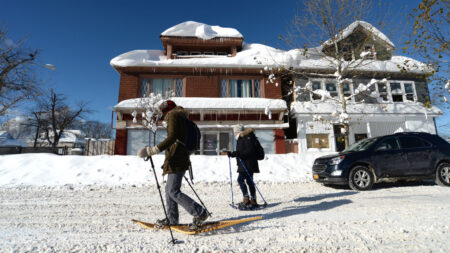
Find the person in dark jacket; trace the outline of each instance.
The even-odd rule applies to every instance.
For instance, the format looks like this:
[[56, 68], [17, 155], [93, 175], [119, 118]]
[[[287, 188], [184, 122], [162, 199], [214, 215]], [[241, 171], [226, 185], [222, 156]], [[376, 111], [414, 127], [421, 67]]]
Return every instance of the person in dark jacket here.
[[[256, 195], [256, 191], [255, 186], [253, 182], [253, 173], [259, 173], [259, 168], [258, 161], [256, 158], [256, 137], [254, 133], [255, 130], [252, 128], [244, 129], [244, 125], [236, 125], [233, 129], [234, 135], [237, 140], [236, 147], [236, 151], [230, 152], [228, 154], [229, 157], [237, 157], [237, 163], [238, 169], [237, 171], [239, 175], [237, 181], [239, 185], [243, 195], [243, 202], [239, 203], [239, 208], [253, 208], [257, 207]], [[244, 169], [239, 157], [245, 165]]]
[[192, 227], [200, 226], [202, 222], [208, 218], [208, 213], [205, 208], [200, 205], [180, 190], [183, 178], [190, 165], [189, 154], [184, 146], [180, 142], [184, 142], [186, 138], [185, 133], [184, 120], [188, 117], [187, 113], [182, 107], [178, 106], [171, 100], [165, 100], [159, 107], [167, 124], [167, 138], [156, 146], [143, 148], [138, 151], [138, 156], [144, 158], [157, 154], [165, 150], [165, 158], [163, 166], [162, 164], [163, 175], [168, 175], [165, 188], [165, 192], [167, 207], [167, 213], [168, 219], [166, 218], [156, 221], [160, 225], [174, 225], [179, 224], [179, 216], [178, 205], [180, 205], [190, 214], [194, 216], [193, 220]]

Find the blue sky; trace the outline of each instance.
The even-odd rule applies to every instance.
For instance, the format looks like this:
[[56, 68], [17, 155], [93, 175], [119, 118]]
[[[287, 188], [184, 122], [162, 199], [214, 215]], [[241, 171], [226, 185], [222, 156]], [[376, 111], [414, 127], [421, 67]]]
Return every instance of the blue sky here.
[[[182, 22], [190, 20], [208, 24], [235, 28], [242, 33], [247, 43], [265, 43], [271, 46], [286, 49], [286, 45], [278, 40], [278, 35], [285, 35], [297, 7], [296, 1], [283, 0], [273, 1], [239, 1], [235, 0], [227, 1], [128, 1], [120, 0], [104, 1], [28, 0], [7, 0], [2, 3], [0, 10], [0, 25], [8, 27], [10, 38], [14, 40], [26, 38], [28, 47], [41, 49], [39, 62], [43, 64], [50, 63], [57, 67], [54, 71], [43, 68], [40, 74], [46, 85], [67, 96], [69, 103], [75, 103], [81, 100], [89, 102], [91, 108], [96, 111], [87, 118], [107, 122], [111, 121], [111, 108], [117, 103], [119, 82], [119, 74], [108, 64], [112, 58], [127, 51], [138, 49], [163, 49], [159, 36], [164, 30]], [[418, 4], [419, 0], [405, 1], [392, 1], [391, 11], [398, 17], [403, 17], [410, 9]], [[396, 43], [397, 38], [390, 38]]]

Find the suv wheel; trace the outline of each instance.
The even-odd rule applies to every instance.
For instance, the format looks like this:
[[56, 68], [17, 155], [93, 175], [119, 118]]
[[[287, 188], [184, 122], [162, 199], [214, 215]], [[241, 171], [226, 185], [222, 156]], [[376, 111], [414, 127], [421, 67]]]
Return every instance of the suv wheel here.
[[442, 163], [440, 164], [439, 164], [436, 170], [436, 176], [435, 181], [438, 185], [445, 186], [450, 186], [450, 163]]
[[372, 188], [374, 181], [374, 177], [371, 171], [365, 166], [356, 166], [350, 171], [349, 178], [349, 187], [354, 190], [358, 191], [362, 191], [369, 190]]

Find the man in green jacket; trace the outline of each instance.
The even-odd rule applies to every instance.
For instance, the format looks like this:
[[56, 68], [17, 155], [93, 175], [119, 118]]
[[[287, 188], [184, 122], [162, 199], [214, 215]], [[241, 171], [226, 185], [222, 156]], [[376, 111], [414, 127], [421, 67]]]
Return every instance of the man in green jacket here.
[[187, 112], [181, 107], [176, 105], [172, 100], [166, 100], [159, 105], [159, 110], [163, 113], [163, 117], [167, 124], [167, 138], [156, 146], [143, 148], [138, 151], [138, 156], [144, 158], [157, 154], [165, 150], [165, 159], [162, 167], [163, 171], [163, 175], [168, 175], [165, 190], [167, 209], [167, 214], [168, 218], [157, 220], [158, 225], [175, 225], [179, 223], [179, 216], [178, 205], [180, 205], [190, 214], [194, 216], [191, 227], [195, 228], [200, 226], [208, 217], [208, 212], [200, 205], [180, 190], [183, 178], [190, 165], [189, 154], [183, 144], [186, 138], [184, 121], [188, 116]]

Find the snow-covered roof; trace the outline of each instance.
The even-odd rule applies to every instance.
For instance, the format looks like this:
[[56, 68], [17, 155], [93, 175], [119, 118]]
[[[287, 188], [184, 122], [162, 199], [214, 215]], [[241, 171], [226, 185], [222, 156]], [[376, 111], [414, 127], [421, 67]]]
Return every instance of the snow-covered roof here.
[[[301, 69], [326, 70], [336, 70], [336, 64], [334, 59], [323, 54], [318, 47], [308, 50], [306, 54], [303, 50], [295, 49], [286, 51], [260, 44], [250, 44], [244, 43], [242, 50], [233, 57], [226, 57], [222, 56], [202, 58], [167, 59], [163, 52], [159, 50], [134, 50], [118, 56], [112, 59], [110, 63], [113, 67], [181, 67], [190, 68], [194, 67], [215, 69], [213, 68], [242, 68], [261, 69], [267, 66], [275, 68], [283, 66], [288, 68]], [[411, 58], [403, 56], [392, 56], [391, 60], [365, 60], [358, 66], [359, 60], [345, 63], [353, 65], [352, 69], [375, 72], [379, 72], [400, 73], [403, 66], [410, 72], [418, 74], [423, 74], [432, 71], [425, 64]]]
[[162, 36], [166, 36], [189, 37], [196, 37], [202, 39], [207, 40], [218, 37], [239, 38], [243, 38], [242, 34], [233, 28], [226, 28], [218, 26], [212, 26], [205, 24], [193, 21], [188, 21], [181, 23], [170, 28], [161, 33]]
[[[253, 98], [216, 98], [194, 97], [174, 97], [169, 99], [171, 99], [178, 105], [190, 110], [264, 110], [268, 109], [271, 110], [276, 110], [283, 111], [288, 109], [285, 101], [281, 99]], [[142, 108], [146, 103], [146, 98], [136, 98], [122, 101], [114, 106], [115, 111], [127, 110], [132, 110]]]
[[[396, 115], [394, 114], [402, 115], [409, 114], [437, 116], [442, 114], [441, 110], [435, 106], [428, 108], [421, 103], [417, 102], [399, 103], [383, 103], [379, 104], [357, 103], [347, 103], [347, 113], [350, 114], [381, 115]], [[291, 104], [291, 113], [298, 114], [305, 114], [309, 115], [316, 114], [331, 114], [335, 112], [341, 112], [340, 106], [333, 101], [327, 101], [325, 102], [295, 102]]]
[[[85, 135], [83, 132], [83, 131], [75, 129], [67, 129], [69, 130], [64, 130], [59, 141], [61, 143], [85, 143], [86, 141], [84, 137]], [[49, 134], [52, 139], [53, 136], [53, 132], [50, 132]]]
[[[344, 29], [338, 34], [336, 39], [339, 41], [348, 37], [358, 26], [362, 26], [362, 27], [370, 32], [393, 47], [395, 47], [394, 43], [385, 35], [371, 24], [364, 21], [355, 21]], [[324, 45], [330, 45], [334, 42], [330, 39], [325, 42], [324, 41]]]

